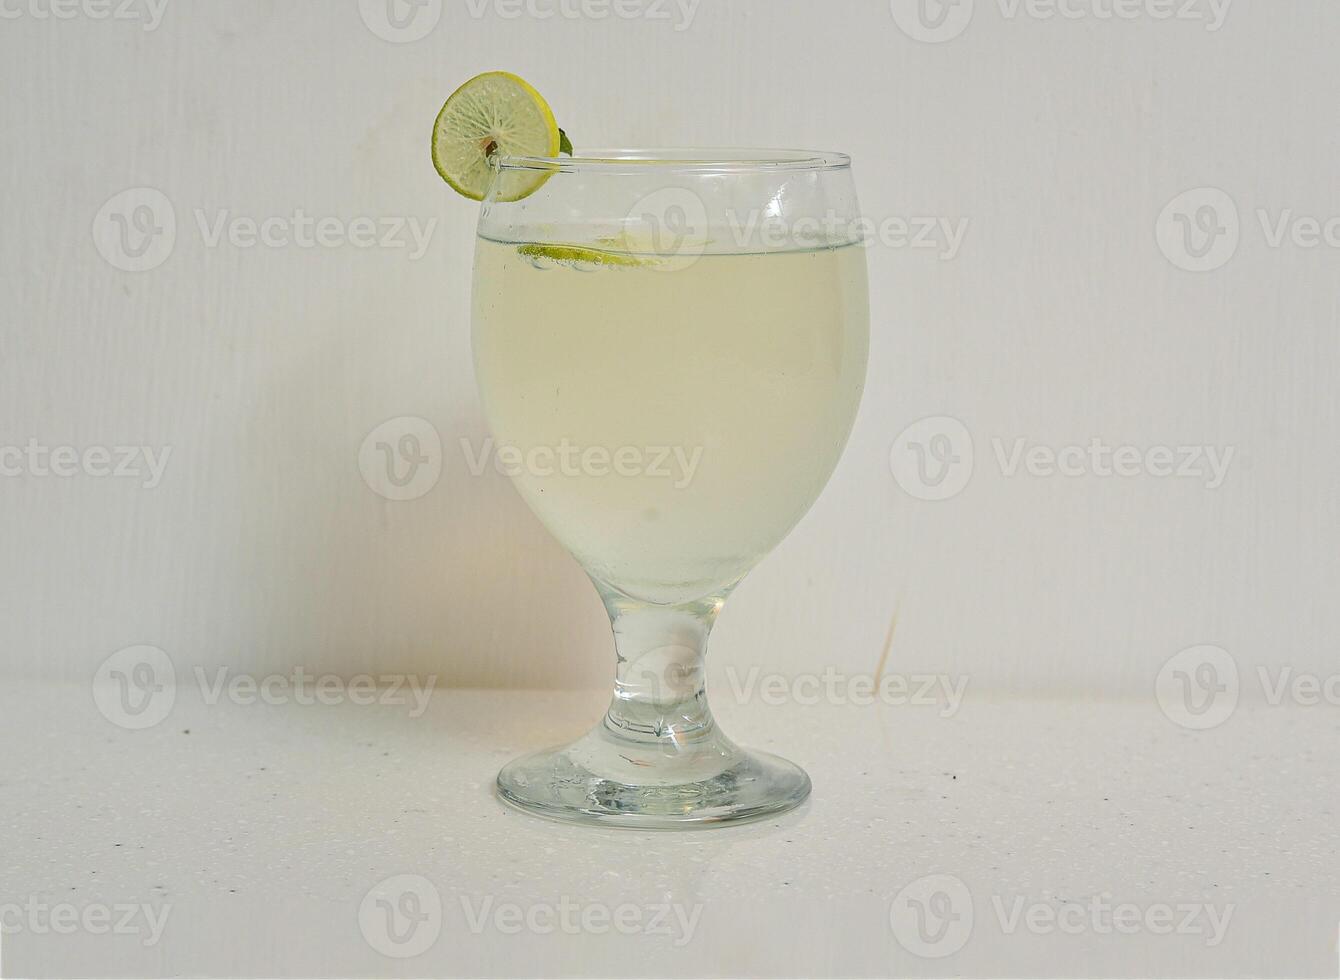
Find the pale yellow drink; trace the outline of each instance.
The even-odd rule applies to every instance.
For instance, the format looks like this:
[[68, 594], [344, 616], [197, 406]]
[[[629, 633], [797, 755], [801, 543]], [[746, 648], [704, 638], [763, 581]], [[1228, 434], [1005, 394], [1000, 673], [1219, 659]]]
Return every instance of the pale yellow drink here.
[[635, 598], [659, 603], [682, 602], [713, 594], [734, 583], [783, 538], [814, 502], [835, 467], [851, 427], [866, 373], [869, 317], [864, 249], [855, 245], [804, 251], [704, 255], [693, 260], [617, 255], [605, 261], [584, 261], [582, 252], [479, 240], [475, 266], [474, 349], [477, 376], [499, 456], [533, 511], [594, 577]]

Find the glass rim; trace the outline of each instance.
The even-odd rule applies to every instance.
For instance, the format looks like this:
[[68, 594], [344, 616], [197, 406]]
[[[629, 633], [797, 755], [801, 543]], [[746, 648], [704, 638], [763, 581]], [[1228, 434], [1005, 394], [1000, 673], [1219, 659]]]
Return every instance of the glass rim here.
[[590, 170], [612, 173], [632, 173], [663, 172], [689, 174], [771, 173], [781, 171], [819, 171], [849, 169], [852, 161], [848, 154], [834, 151], [758, 148], [600, 148], [584, 149], [580, 155], [551, 157], [529, 156], [498, 156], [493, 165], [500, 171], [576, 172]]

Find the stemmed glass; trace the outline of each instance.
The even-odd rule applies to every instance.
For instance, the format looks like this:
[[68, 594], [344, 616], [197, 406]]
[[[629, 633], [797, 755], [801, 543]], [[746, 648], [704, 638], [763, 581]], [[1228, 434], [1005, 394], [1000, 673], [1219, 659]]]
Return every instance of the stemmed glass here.
[[498, 452], [526, 503], [591, 576], [611, 618], [617, 656], [613, 698], [601, 723], [575, 743], [513, 760], [497, 777], [501, 798], [528, 811], [555, 818], [643, 828], [677, 828], [757, 818], [787, 810], [807, 798], [810, 778], [790, 761], [737, 747], [715, 724], [704, 692], [704, 654], [709, 633], [729, 593], [805, 514], [829, 479], [849, 435], [864, 383], [868, 348], [867, 280], [850, 159], [843, 154], [770, 150], [610, 150], [553, 158], [500, 158], [481, 213], [474, 274], [473, 341], [476, 377]]

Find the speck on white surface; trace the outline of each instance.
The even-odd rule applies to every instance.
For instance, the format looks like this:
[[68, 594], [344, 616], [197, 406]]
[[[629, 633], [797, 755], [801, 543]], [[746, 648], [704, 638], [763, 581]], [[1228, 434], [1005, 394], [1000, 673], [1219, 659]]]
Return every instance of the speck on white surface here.
[[[183, 685], [167, 720], [143, 732], [120, 729], [97, 712], [86, 687], [12, 683], [0, 696], [4, 759], [0, 770], [1, 892], [6, 903], [171, 907], [160, 937], [12, 932], [4, 936], [4, 975], [466, 976], [1335, 975], [1340, 886], [1337, 882], [1337, 717], [1334, 710], [1244, 705], [1220, 728], [1197, 733], [1174, 726], [1152, 702], [968, 701], [950, 718], [934, 707], [720, 704], [718, 714], [735, 738], [802, 762], [814, 778], [814, 796], [801, 810], [761, 824], [687, 833], [644, 833], [565, 826], [513, 812], [493, 798], [492, 777], [516, 753], [573, 737], [600, 715], [600, 693], [438, 691], [421, 718], [405, 706], [209, 704]], [[1206, 933], [1103, 932], [1101, 919], [1086, 918], [1074, 934], [1011, 920], [1011, 911], [1094, 903], [1211, 907], [1229, 918], [1217, 944]], [[434, 941], [415, 956], [386, 955], [359, 915], [380, 882], [406, 875], [427, 883], [441, 902]], [[929, 875], [960, 881], [973, 915], [965, 941], [944, 956], [918, 956], [890, 906]], [[628, 935], [602, 927], [598, 912], [629, 906], [643, 918]], [[507, 914], [532, 915], [513, 933]]]

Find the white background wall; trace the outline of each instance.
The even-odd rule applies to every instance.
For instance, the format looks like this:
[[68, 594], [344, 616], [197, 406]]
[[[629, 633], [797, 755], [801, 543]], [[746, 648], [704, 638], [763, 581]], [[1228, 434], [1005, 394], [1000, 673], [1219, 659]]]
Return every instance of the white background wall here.
[[[1072, 19], [1003, 0], [950, 7], [939, 44], [916, 38], [915, 3], [842, 0], [701, 0], [690, 19], [670, 0], [667, 20], [598, 18], [599, 2], [545, 20], [502, 0], [428, 0], [408, 32], [378, 37], [379, 2], [169, 1], [155, 29], [147, 0], [129, 0], [132, 19], [46, 18], [49, 0], [3, 0], [0, 24], [0, 446], [148, 446], [172, 453], [156, 488], [134, 478], [42, 476], [25, 462], [0, 480], [0, 670], [83, 681], [114, 650], [142, 642], [166, 649], [178, 666], [438, 672], [451, 685], [568, 687], [604, 684], [612, 665], [603, 610], [576, 565], [548, 538], [502, 476], [470, 476], [458, 443], [485, 438], [469, 358], [468, 295], [475, 208], [447, 191], [428, 162], [428, 130], [446, 94], [474, 72], [501, 67], [522, 73], [546, 94], [577, 144], [794, 145], [852, 152], [867, 215], [968, 222], [956, 256], [884, 242], [869, 249], [874, 323], [867, 395], [846, 457], [813, 513], [732, 599], [714, 640], [713, 663], [787, 672], [874, 671], [893, 611], [900, 614], [888, 669], [965, 673], [979, 690], [1146, 694], [1167, 657], [1192, 643], [1222, 644], [1246, 671], [1259, 663], [1332, 674], [1338, 633], [1337, 321], [1340, 245], [1272, 244], [1259, 218], [1339, 216], [1340, 6], [1330, 0], [1136, 1], [1133, 20], [1104, 17], [1114, 0], [1071, 0]], [[1224, 484], [1159, 476], [1005, 476], [991, 444], [1234, 447]], [[298, 207], [311, 216], [437, 221], [427, 250], [209, 246], [197, 220], [291, 218]], [[414, 501], [383, 500], [360, 476], [359, 445], [378, 424], [407, 415], [430, 420], [446, 451], [441, 481]], [[961, 419], [975, 455], [948, 475], [951, 500], [917, 500], [891, 474], [890, 453], [901, 430], [927, 415]], [[154, 238], [150, 271], [118, 269], [98, 252], [95, 216], [122, 190], [161, 191], [176, 218], [175, 242]], [[1219, 237], [1209, 272], [1188, 271], [1176, 215], [1158, 216], [1177, 194], [1220, 187], [1229, 200], [1192, 196], [1177, 208], [1240, 235]]]

